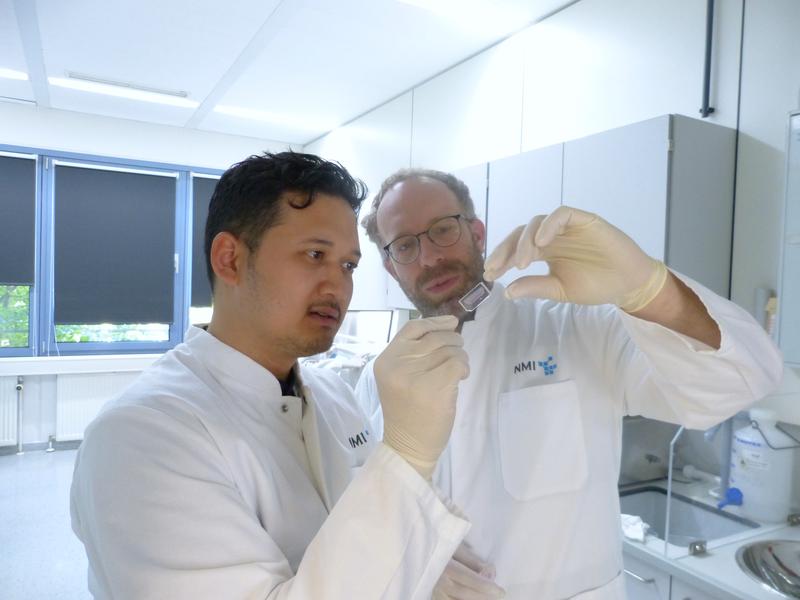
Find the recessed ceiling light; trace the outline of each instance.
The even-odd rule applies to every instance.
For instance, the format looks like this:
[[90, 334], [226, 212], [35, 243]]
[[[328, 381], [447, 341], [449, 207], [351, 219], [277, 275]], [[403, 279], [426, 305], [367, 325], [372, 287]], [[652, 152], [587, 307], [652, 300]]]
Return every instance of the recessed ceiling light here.
[[27, 81], [29, 78], [28, 74], [25, 72], [7, 68], [0, 67], [0, 78], [19, 80]]
[[298, 129], [314, 132], [319, 132], [330, 131], [338, 127], [339, 123], [334, 123], [330, 121], [324, 121], [289, 115], [275, 113], [240, 107], [225, 105], [218, 105], [212, 110], [219, 113], [246, 119], [276, 124]]
[[187, 108], [197, 108], [199, 103], [189, 99], [171, 94], [142, 89], [129, 84], [117, 83], [102, 83], [96, 80], [90, 80], [82, 78], [67, 78], [47, 77], [50, 85], [92, 93], [124, 98], [147, 102]]

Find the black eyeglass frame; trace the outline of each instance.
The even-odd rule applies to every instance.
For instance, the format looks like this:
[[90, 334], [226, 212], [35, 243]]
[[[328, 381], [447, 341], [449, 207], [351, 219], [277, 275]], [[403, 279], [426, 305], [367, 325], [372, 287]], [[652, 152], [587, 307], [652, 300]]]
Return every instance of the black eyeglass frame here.
[[[462, 233], [460, 225], [463, 218], [466, 221], [470, 221], [470, 219], [459, 213], [460, 214], [449, 215], [443, 216], [432, 223], [428, 229], [417, 234], [407, 234], [397, 237], [382, 248], [386, 256], [398, 264], [412, 264], [419, 256], [419, 251], [421, 247], [421, 236], [426, 235], [433, 244], [439, 247], [450, 247], [456, 244], [460, 240]], [[451, 244], [443, 245], [438, 243], [430, 237], [430, 232], [437, 224], [446, 219], [450, 219], [455, 218], [459, 225], [459, 235]], [[414, 237], [417, 241], [417, 253], [413, 259], [407, 262], [402, 262], [396, 259], [389, 249], [396, 241], [408, 237]]]

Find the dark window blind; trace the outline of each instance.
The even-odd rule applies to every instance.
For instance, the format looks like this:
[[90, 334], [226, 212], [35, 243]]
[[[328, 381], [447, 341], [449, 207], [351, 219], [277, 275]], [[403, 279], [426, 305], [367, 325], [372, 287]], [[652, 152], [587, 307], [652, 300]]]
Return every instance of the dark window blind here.
[[170, 177], [57, 165], [55, 173], [55, 222], [54, 226], [55, 260], [55, 320], [56, 324], [131, 323], [172, 323], [173, 317], [176, 178]]
[[34, 159], [0, 156], [0, 285], [33, 285], [35, 277], [35, 217], [36, 163]]

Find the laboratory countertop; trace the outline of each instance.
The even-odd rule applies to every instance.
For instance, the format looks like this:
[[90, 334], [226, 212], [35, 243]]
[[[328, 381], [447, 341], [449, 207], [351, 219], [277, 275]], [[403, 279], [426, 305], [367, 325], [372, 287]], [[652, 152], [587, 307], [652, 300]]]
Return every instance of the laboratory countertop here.
[[[786, 523], [763, 524], [758, 528], [708, 543], [706, 554], [690, 555], [687, 549], [670, 545], [665, 556], [663, 541], [648, 534], [645, 543], [624, 539], [623, 552], [677, 578], [720, 600], [780, 600], [783, 596], [754, 580], [740, 568], [736, 560], [736, 554], [740, 547], [753, 542], [772, 540], [787, 540], [800, 541], [800, 526], [793, 526]], [[716, 501], [708, 495], [709, 484], [702, 482], [684, 483], [674, 482], [672, 491], [714, 507]], [[727, 507], [726, 512], [742, 516], [738, 507]], [[647, 484], [666, 488], [666, 481]]]

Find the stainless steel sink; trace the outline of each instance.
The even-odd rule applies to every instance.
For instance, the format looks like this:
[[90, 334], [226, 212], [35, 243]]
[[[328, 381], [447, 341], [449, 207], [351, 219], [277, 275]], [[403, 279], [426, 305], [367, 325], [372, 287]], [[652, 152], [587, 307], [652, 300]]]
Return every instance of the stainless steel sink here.
[[[669, 544], [686, 547], [692, 542], [699, 540], [711, 541], [758, 528], [759, 524], [735, 515], [728, 513], [679, 494], [673, 492], [670, 513], [670, 521]], [[650, 525], [650, 533], [663, 540], [665, 529], [667, 499], [666, 490], [652, 486], [620, 492], [621, 513], [640, 516], [644, 522]]]
[[767, 541], [756, 542], [742, 546], [737, 552], [736, 559], [741, 569], [748, 575], [759, 582], [763, 586], [782, 595], [786, 598], [800, 598], [800, 542], [785, 540], [771, 540]]

